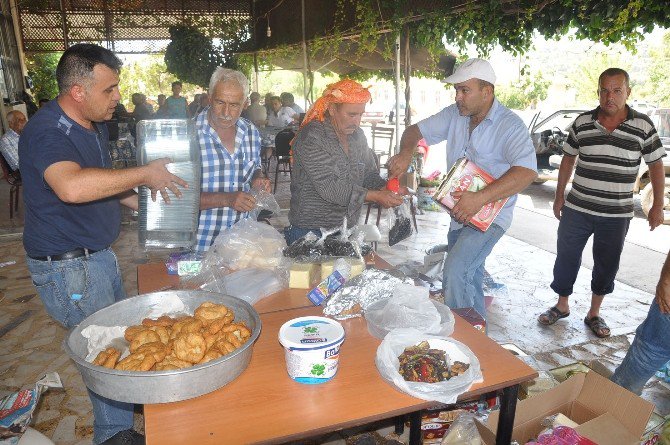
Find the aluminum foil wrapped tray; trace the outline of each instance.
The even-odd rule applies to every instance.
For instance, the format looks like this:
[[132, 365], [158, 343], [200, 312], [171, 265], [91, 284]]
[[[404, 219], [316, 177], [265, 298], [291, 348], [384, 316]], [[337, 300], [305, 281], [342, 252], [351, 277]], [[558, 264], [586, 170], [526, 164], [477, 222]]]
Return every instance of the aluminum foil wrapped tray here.
[[137, 165], [144, 165], [156, 159], [168, 157], [173, 161], [167, 166], [168, 170], [188, 183], [188, 188], [181, 188], [182, 196], [177, 199], [169, 192], [171, 200], [168, 205], [159, 194], [155, 202], [151, 197], [151, 191], [146, 187], [139, 187], [139, 242], [144, 249], [159, 248], [189, 248], [195, 245], [198, 225], [201, 182], [201, 170], [200, 151], [193, 123], [184, 119], [157, 119], [140, 121], [137, 126]]
[[[74, 361], [87, 387], [96, 393], [116, 401], [143, 404], [174, 402], [199, 396], [221, 388], [239, 376], [246, 368], [251, 358], [253, 345], [260, 334], [261, 324], [259, 315], [249, 303], [234, 297], [212, 292], [179, 290], [141, 295], [118, 302], [91, 315], [69, 333], [63, 342], [64, 349]], [[201, 304], [206, 301], [225, 305], [235, 313], [235, 321], [245, 321], [252, 333], [250, 338], [240, 348], [229, 354], [206, 363], [178, 370], [141, 372], [137, 371], [124, 371], [97, 366], [85, 360], [88, 353], [87, 339], [82, 335], [82, 331], [90, 325], [107, 326], [128, 326], [141, 324], [142, 319], [155, 312], [155, 308], [160, 307], [162, 298], [177, 296], [184, 303], [184, 311], [190, 314]]]

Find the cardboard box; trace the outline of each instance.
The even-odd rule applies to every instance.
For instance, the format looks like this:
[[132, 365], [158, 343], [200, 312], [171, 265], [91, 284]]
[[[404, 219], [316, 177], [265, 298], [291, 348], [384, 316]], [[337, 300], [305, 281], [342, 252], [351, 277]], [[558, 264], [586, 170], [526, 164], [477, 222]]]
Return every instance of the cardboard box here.
[[400, 186], [406, 187], [415, 191], [418, 189], [418, 175], [414, 172], [409, 172], [399, 176]]
[[[580, 434], [601, 445], [638, 445], [655, 406], [593, 371], [586, 374], [577, 374], [554, 388], [544, 393], [517, 403], [512, 439], [524, 443], [536, 437], [543, 429], [541, 423], [544, 418], [560, 412], [580, 425], [575, 430]], [[481, 438], [486, 445], [494, 444], [499, 415], [499, 411], [493, 411], [485, 423], [476, 422]]]

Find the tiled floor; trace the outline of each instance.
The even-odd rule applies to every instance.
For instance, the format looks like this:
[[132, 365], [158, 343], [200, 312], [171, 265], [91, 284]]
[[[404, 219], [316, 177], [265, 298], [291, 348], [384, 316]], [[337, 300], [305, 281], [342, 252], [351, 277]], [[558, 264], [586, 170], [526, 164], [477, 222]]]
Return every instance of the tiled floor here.
[[[539, 326], [534, 317], [555, 302], [555, 297], [548, 286], [555, 256], [549, 251], [511, 236], [503, 236], [487, 262], [487, 268], [494, 280], [504, 284], [504, 288], [492, 292], [494, 298], [489, 310], [489, 335], [501, 343], [512, 343], [534, 357], [542, 370], [578, 361], [602, 360], [610, 369], [621, 361], [637, 326], [645, 315], [653, 295], [618, 281], [615, 293], [606, 299], [603, 310], [612, 329], [612, 338], [604, 340], [596, 339], [585, 327], [579, 314], [584, 314], [590, 297], [589, 284], [590, 271], [581, 270], [572, 304], [573, 316], [550, 327]], [[92, 413], [83, 383], [71, 360], [62, 351], [61, 344], [66, 332], [47, 316], [31, 282], [26, 266], [20, 236], [23, 218], [22, 203], [17, 216], [10, 222], [7, 209], [8, 190], [3, 183], [0, 187], [0, 338], [0, 396], [36, 382], [45, 372], [57, 371], [63, 380], [65, 391], [52, 391], [44, 395], [34, 420], [34, 428], [44, 433], [56, 443], [65, 445], [90, 443], [92, 431]], [[449, 221], [445, 213], [428, 213], [418, 216], [419, 232], [392, 248], [380, 242], [380, 254], [393, 264], [414, 270], [421, 265], [425, 250], [444, 241]], [[160, 260], [160, 256], [142, 251], [137, 244], [137, 225], [127, 217], [121, 235], [114, 246], [121, 263], [126, 289], [129, 295], [137, 294], [136, 265], [149, 261]], [[656, 382], [651, 382], [643, 397], [655, 402], [660, 413], [666, 416], [670, 411], [670, 399], [668, 389]], [[284, 177], [277, 195], [283, 209], [288, 208], [288, 177]], [[315, 442], [344, 443], [343, 433], [336, 433]], [[278, 227], [286, 223], [285, 211], [275, 222]], [[391, 430], [388, 426], [376, 424], [370, 428], [386, 427], [380, 431], [385, 434]], [[546, 237], [555, 237], [555, 230], [547, 229]], [[142, 416], [137, 415], [137, 426], [141, 429]], [[535, 188], [533, 193], [541, 195], [542, 189]], [[357, 428], [347, 434], [352, 434], [362, 431]], [[515, 221], [516, 230], [522, 230]], [[656, 276], [648, 279], [655, 282]]]

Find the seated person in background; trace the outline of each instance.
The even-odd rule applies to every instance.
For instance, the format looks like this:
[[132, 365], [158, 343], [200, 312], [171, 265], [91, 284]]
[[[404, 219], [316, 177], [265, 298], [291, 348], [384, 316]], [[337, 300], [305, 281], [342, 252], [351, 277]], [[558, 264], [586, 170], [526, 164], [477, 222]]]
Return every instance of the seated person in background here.
[[157, 118], [167, 118], [166, 94], [159, 94], [157, 97], [158, 108], [155, 113], [154, 117]]
[[299, 105], [295, 103], [294, 98], [294, 97], [291, 93], [285, 92], [280, 94], [280, 98], [282, 105], [282, 106], [292, 108], [296, 113], [300, 114], [305, 112], [304, 111]]
[[268, 115], [267, 126], [274, 127], [286, 127], [296, 122], [300, 115], [290, 108], [282, 106], [280, 98], [275, 95], [271, 100], [271, 104], [272, 108]]
[[132, 96], [132, 102], [135, 108], [131, 114], [137, 123], [142, 120], [152, 119], [153, 113], [150, 106], [146, 101], [146, 96], [141, 93], [134, 93]]
[[258, 127], [264, 127], [267, 119], [267, 111], [265, 107], [260, 105], [260, 101], [261, 95], [257, 92], [252, 92], [249, 99], [250, 100], [250, 104], [245, 111], [246, 111], [247, 119], [254, 123]]
[[189, 118], [193, 118], [193, 117], [197, 116], [197, 111], [199, 107], [200, 103], [200, 98], [201, 94], [199, 93], [194, 95], [193, 101], [189, 104], [188, 103], [187, 111]]
[[368, 146], [366, 137], [359, 124], [366, 104], [370, 99], [369, 91], [356, 82], [346, 79], [328, 86], [323, 94], [308, 111], [293, 143], [293, 168], [291, 182], [291, 200], [289, 214], [290, 225], [285, 232], [285, 237], [289, 245], [310, 231], [320, 235], [320, 228], [333, 228], [341, 225], [346, 215], [349, 226], [357, 225], [362, 206], [366, 202], [374, 202], [385, 208], [399, 206], [403, 201], [402, 196], [385, 189], [386, 181], [379, 176], [375, 155]]
[[248, 216], [248, 212], [254, 209], [256, 203], [254, 197], [248, 192], [252, 187], [269, 191], [270, 185], [269, 180], [263, 175], [260, 160], [261, 137], [257, 129], [248, 121], [240, 116], [245, 105], [248, 92], [248, 80], [241, 72], [219, 67], [212, 74], [209, 87], [210, 106], [197, 116], [195, 123], [202, 159], [202, 181], [199, 222], [196, 248], [200, 251], [207, 251], [217, 235], [223, 230]]
[[0, 151], [4, 157], [13, 172], [18, 172], [19, 168], [19, 158], [18, 147], [19, 137], [27, 121], [26, 116], [20, 111], [14, 110], [7, 113], [6, 117], [9, 129], [7, 131], [0, 139]]
[[276, 96], [272, 92], [268, 92], [264, 97], [264, 107], [266, 108], [266, 112], [267, 116], [269, 116], [271, 112], [272, 108], [271, 101], [272, 103], [272, 98]]

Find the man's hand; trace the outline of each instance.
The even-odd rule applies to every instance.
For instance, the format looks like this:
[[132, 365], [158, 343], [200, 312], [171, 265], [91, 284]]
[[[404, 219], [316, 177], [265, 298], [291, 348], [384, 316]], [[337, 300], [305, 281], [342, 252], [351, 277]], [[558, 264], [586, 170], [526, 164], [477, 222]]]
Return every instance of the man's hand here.
[[565, 198], [563, 194], [557, 194], [554, 201], [553, 208], [553, 212], [556, 218], [559, 220], [561, 219], [561, 210], [563, 207], [565, 203]]
[[403, 200], [402, 196], [394, 192], [387, 190], [383, 189], [381, 190], [368, 190], [366, 197], [366, 201], [371, 201], [375, 202], [384, 208], [396, 207], [403, 203]]
[[651, 230], [652, 231], [664, 222], [664, 216], [663, 207], [659, 205], [654, 205], [650, 208], [647, 219]]
[[230, 203], [229, 207], [231, 207], [237, 211], [242, 212], [248, 212], [254, 209], [256, 202], [255, 198], [251, 194], [244, 192], [240, 191], [230, 193]]
[[167, 192], [168, 189], [172, 191], [176, 197], [181, 197], [182, 193], [177, 186], [188, 187], [187, 182], [168, 171], [166, 165], [172, 162], [169, 158], [162, 158], [149, 162], [146, 166], [147, 172], [145, 185], [151, 190], [152, 201], [156, 201], [157, 192], [159, 192], [167, 204], [171, 201]]
[[465, 191], [456, 191], [451, 194], [456, 203], [451, 212], [453, 218], [457, 220], [459, 223], [464, 224], [468, 223], [473, 216], [477, 214], [486, 203], [482, 198], [481, 194], [477, 192]]
[[391, 157], [388, 162], [388, 166], [389, 178], [393, 178], [398, 177], [402, 174], [406, 172], [409, 166], [412, 159], [413, 153], [408, 151], [406, 152], [402, 152]]
[[271, 192], [271, 182], [268, 177], [260, 176], [255, 178], [254, 178], [251, 183], [252, 188], [255, 189], [259, 190], [263, 190], [267, 192]]
[[665, 283], [662, 277], [657, 286], [656, 291], [656, 300], [660, 308], [661, 313], [670, 314], [670, 283], [666, 282]]

